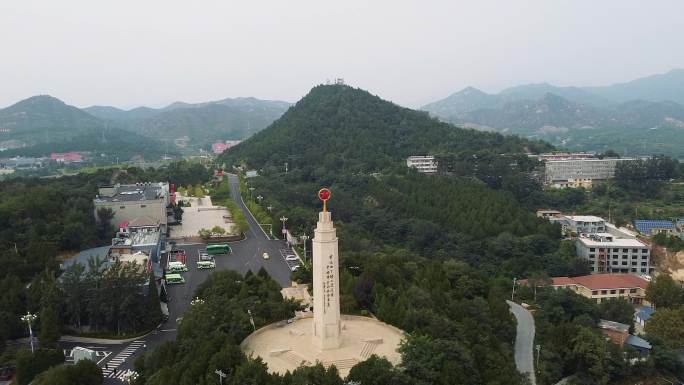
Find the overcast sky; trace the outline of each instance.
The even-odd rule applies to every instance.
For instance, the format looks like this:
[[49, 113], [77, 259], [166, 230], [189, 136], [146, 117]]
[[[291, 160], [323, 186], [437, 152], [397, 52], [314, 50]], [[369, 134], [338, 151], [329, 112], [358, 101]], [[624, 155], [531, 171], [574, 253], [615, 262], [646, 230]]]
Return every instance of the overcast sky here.
[[416, 108], [470, 85], [492, 92], [520, 83], [547, 82], [559, 85], [604, 85], [684, 67], [684, 1], [602, 0], [477, 1], [323, 0], [228, 1], [84, 0], [0, 0], [0, 108], [35, 94], [49, 94], [76, 106], [109, 105], [128, 108], [139, 105], [160, 106], [178, 100], [194, 102], [241, 96], [296, 101], [314, 85], [325, 82], [326, 78], [343, 77], [346, 82], [403, 105]]

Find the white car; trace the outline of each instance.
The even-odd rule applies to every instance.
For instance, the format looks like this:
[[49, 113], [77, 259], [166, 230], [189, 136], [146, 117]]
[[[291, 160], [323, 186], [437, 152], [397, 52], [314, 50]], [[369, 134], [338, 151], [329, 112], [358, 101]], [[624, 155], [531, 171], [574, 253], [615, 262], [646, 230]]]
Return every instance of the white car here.
[[270, 257], [268, 253], [266, 252], [264, 252], [262, 256], [264, 258], [262, 259], [268, 260]]

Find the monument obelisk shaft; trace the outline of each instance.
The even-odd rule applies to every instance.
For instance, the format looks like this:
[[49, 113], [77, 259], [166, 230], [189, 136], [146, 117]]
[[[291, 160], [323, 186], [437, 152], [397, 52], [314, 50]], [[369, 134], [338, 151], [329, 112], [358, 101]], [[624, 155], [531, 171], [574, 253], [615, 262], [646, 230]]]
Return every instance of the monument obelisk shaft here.
[[[340, 333], [341, 329], [339, 295], [339, 276], [338, 239], [326, 202], [330, 195], [329, 189], [322, 189], [318, 196], [324, 201], [324, 209], [319, 214], [319, 218], [312, 242], [313, 262], [313, 284], [314, 320], [313, 341], [314, 345], [321, 349], [327, 349], [338, 348], [341, 343]], [[328, 194], [321, 194], [325, 190]]]

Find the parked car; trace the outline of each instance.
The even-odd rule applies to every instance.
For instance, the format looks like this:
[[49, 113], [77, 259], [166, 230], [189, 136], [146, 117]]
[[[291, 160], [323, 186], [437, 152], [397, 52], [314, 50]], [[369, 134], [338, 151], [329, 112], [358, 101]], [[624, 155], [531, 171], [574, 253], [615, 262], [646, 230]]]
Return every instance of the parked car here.
[[264, 252], [262, 256], [264, 258], [262, 259], [268, 260], [270, 257], [268, 253], [266, 252]]

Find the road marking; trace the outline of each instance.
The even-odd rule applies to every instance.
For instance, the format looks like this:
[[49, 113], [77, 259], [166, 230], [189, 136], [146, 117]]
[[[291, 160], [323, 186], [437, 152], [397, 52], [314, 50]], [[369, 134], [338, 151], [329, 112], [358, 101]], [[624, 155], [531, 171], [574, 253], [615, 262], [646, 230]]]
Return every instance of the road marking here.
[[168, 332], [177, 331], [177, 329], [163, 329], [160, 331], [164, 332]]

